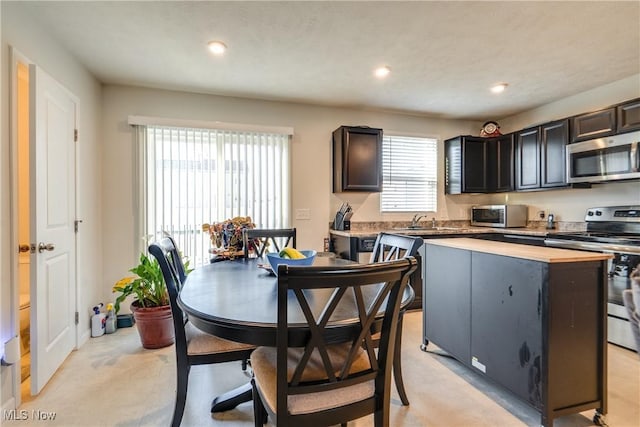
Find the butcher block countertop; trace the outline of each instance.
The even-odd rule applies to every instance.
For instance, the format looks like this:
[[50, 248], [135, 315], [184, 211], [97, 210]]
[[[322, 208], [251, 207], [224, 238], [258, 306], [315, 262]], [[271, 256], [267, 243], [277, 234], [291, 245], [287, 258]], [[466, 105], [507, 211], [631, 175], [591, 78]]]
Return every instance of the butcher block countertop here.
[[564, 249], [535, 246], [484, 240], [462, 237], [464, 238], [446, 238], [429, 240], [425, 242], [430, 245], [435, 245], [505, 256], [537, 261], [548, 263], [560, 263], [594, 261], [600, 261], [613, 258], [612, 254]]

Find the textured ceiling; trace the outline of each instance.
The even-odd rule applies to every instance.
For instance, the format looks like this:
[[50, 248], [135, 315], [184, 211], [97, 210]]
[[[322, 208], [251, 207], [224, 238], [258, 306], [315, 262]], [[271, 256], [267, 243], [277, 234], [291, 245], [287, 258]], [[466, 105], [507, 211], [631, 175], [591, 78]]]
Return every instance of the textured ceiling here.
[[[184, 1], [128, 2], [65, 2], [45, 1], [21, 3], [41, 22], [45, 30], [53, 35], [102, 82], [253, 98], [290, 101], [336, 106], [369, 108], [451, 118], [481, 119], [504, 117], [640, 73], [640, 1], [621, 2], [478, 2], [365, 2], [304, 2], [188, 2]], [[209, 56], [205, 43], [215, 39], [224, 41], [229, 48], [224, 58]], [[382, 82], [371, 74], [375, 66], [389, 65], [393, 73]], [[509, 82], [509, 89], [498, 97], [487, 90], [494, 82]]]

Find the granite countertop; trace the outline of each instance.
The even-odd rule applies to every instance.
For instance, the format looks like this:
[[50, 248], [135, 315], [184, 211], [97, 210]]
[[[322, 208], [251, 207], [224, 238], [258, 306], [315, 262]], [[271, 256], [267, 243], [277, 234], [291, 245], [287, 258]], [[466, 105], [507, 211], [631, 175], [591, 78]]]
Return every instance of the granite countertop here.
[[468, 225], [468, 220], [465, 225], [463, 221], [450, 221], [442, 225], [437, 224], [435, 229], [431, 228], [409, 229], [404, 225], [398, 225], [391, 223], [364, 223], [358, 224], [350, 230], [343, 231], [330, 229], [330, 234], [347, 237], [371, 237], [376, 236], [379, 232], [383, 232], [421, 236], [476, 234], [484, 234], [493, 233], [527, 235], [544, 237], [549, 233], [573, 233], [584, 230], [584, 223], [558, 223], [555, 229], [549, 230], [545, 228], [546, 223], [543, 221], [530, 221], [527, 227], [509, 228], [475, 227]]
[[544, 262], [550, 263], [582, 262], [587, 261], [601, 261], [614, 257], [611, 254], [564, 249], [526, 245], [512, 243], [489, 241], [478, 239], [463, 238], [449, 239], [435, 239], [428, 242], [429, 245], [435, 245], [486, 253]]

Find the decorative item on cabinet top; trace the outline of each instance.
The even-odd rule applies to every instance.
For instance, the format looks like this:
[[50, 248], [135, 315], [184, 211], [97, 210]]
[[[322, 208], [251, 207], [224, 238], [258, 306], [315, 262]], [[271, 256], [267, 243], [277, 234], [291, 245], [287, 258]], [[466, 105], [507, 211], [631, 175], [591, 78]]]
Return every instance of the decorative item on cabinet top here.
[[488, 121], [484, 123], [480, 132], [480, 136], [483, 137], [491, 137], [498, 136], [502, 135], [500, 131], [500, 127], [498, 123], [494, 121]]

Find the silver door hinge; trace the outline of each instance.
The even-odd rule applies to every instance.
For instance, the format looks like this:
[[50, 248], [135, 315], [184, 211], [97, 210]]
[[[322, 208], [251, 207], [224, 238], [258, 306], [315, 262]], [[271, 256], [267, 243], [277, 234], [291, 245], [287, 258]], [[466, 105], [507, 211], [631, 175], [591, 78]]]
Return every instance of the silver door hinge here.
[[79, 224], [83, 222], [82, 220], [75, 220], [74, 223], [74, 229], [75, 233], [77, 233], [79, 228]]
[[75, 314], [75, 324], [78, 325], [79, 323], [79, 312], [76, 311]]
[[74, 142], [77, 142], [78, 140], [78, 130], [76, 129], [74, 129]]

